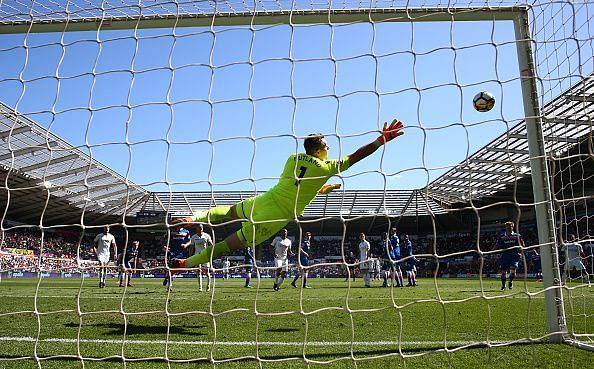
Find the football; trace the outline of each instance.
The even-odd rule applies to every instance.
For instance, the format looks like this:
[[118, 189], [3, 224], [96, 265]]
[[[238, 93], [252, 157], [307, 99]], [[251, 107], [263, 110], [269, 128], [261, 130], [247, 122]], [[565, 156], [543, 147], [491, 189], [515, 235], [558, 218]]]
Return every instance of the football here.
[[473, 105], [476, 110], [480, 112], [486, 112], [492, 109], [495, 104], [495, 99], [492, 93], [485, 91], [483, 91], [476, 94], [473, 99]]

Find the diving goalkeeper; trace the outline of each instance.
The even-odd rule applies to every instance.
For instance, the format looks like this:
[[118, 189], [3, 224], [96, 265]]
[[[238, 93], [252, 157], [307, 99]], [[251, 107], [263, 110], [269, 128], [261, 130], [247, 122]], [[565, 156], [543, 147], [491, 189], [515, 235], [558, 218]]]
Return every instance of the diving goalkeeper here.
[[173, 268], [189, 268], [199, 266], [230, 252], [252, 245], [256, 246], [273, 236], [288, 223], [302, 214], [307, 205], [311, 203], [318, 193], [326, 194], [340, 188], [341, 184], [325, 184], [330, 177], [346, 170], [353, 165], [373, 153], [384, 144], [403, 134], [403, 124], [396, 119], [389, 125], [385, 122], [380, 136], [372, 142], [359, 148], [353, 153], [339, 160], [327, 160], [330, 147], [322, 134], [310, 134], [304, 141], [305, 153], [292, 154], [287, 160], [278, 183], [265, 193], [245, 200], [232, 206], [219, 206], [197, 213], [192, 217], [178, 218], [172, 223], [215, 223], [232, 219], [246, 219], [242, 224], [241, 229], [220, 242], [187, 259], [178, 259], [170, 261]]

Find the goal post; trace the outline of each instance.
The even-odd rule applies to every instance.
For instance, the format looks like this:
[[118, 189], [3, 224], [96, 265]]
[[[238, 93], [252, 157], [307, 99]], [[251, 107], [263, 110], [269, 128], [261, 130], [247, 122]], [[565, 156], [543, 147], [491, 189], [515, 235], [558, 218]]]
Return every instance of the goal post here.
[[564, 305], [558, 256], [558, 243], [555, 231], [555, 223], [550, 185], [550, 172], [548, 167], [541, 119], [542, 115], [539, 107], [535, 68], [532, 51], [532, 38], [529, 31], [529, 21], [527, 12], [521, 12], [514, 20], [514, 27], [517, 45], [517, 50], [526, 127], [530, 158], [530, 165], [539, 240], [545, 293], [545, 298], [547, 309], [547, 322], [551, 341], [557, 343], [563, 343], [565, 339], [566, 329]]

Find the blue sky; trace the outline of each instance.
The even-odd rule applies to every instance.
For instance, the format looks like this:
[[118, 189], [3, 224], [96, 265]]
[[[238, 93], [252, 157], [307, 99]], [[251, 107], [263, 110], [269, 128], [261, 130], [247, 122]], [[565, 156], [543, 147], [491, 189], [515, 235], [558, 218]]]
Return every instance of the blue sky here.
[[[409, 189], [423, 186], [523, 119], [513, 27], [511, 22], [446, 22], [438, 23], [380, 23], [376, 24], [273, 26], [250, 28], [176, 28], [174, 38], [170, 29], [141, 30], [117, 31], [15, 35], [1, 35], [0, 100], [28, 115], [37, 122], [131, 180], [150, 190], [255, 190], [266, 190], [275, 183], [289, 154], [302, 150], [302, 137], [315, 131], [328, 135], [332, 158], [346, 155], [375, 138], [382, 123], [397, 117], [405, 123], [406, 134], [346, 172], [343, 177], [345, 189]], [[478, 114], [472, 107], [472, 96], [482, 90], [492, 91], [498, 101], [493, 111]]]

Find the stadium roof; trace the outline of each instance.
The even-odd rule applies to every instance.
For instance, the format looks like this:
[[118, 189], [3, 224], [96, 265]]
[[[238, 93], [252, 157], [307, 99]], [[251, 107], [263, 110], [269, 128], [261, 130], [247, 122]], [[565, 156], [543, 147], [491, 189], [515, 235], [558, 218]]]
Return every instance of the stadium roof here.
[[[420, 190], [348, 190], [335, 192], [327, 195], [317, 196], [314, 200], [305, 210], [304, 218], [342, 217], [349, 218], [374, 215], [395, 217], [399, 216], [439, 214], [445, 213], [444, 209], [438, 204], [424, 195]], [[153, 193], [139, 210], [156, 211], [167, 211], [173, 216], [183, 216], [215, 206], [224, 205], [233, 205], [247, 198], [263, 192], [222, 191], [224, 192], [161, 192]]]
[[[513, 188], [510, 195], [533, 202], [530, 175], [530, 160], [525, 120], [516, 125], [456, 166], [429, 184], [425, 190], [430, 198], [446, 206], [467, 202], [470, 198], [485, 200], [500, 192], [509, 192]], [[550, 102], [542, 108], [543, 124], [543, 134], [545, 141], [545, 150], [551, 160], [560, 160], [571, 155], [580, 160], [591, 158], [592, 149], [584, 148], [575, 152], [571, 149], [591, 141], [594, 126], [592, 119], [594, 115], [594, 75], [590, 75]], [[594, 175], [591, 159], [582, 169], [581, 176], [586, 179]]]
[[[139, 201], [148, 196], [148, 192], [92, 158], [81, 150], [73, 146], [33, 121], [0, 102], [0, 138], [3, 143], [0, 147], [0, 176], [3, 182], [8, 178], [8, 188], [12, 194], [7, 205], [9, 218], [25, 220], [39, 217], [44, 212], [44, 223], [61, 219], [73, 221], [72, 216], [79, 219], [83, 210], [96, 216], [106, 215], [113, 216], [121, 215], [127, 207], [131, 207]], [[6, 191], [2, 191], [1, 198], [6, 201]]]

